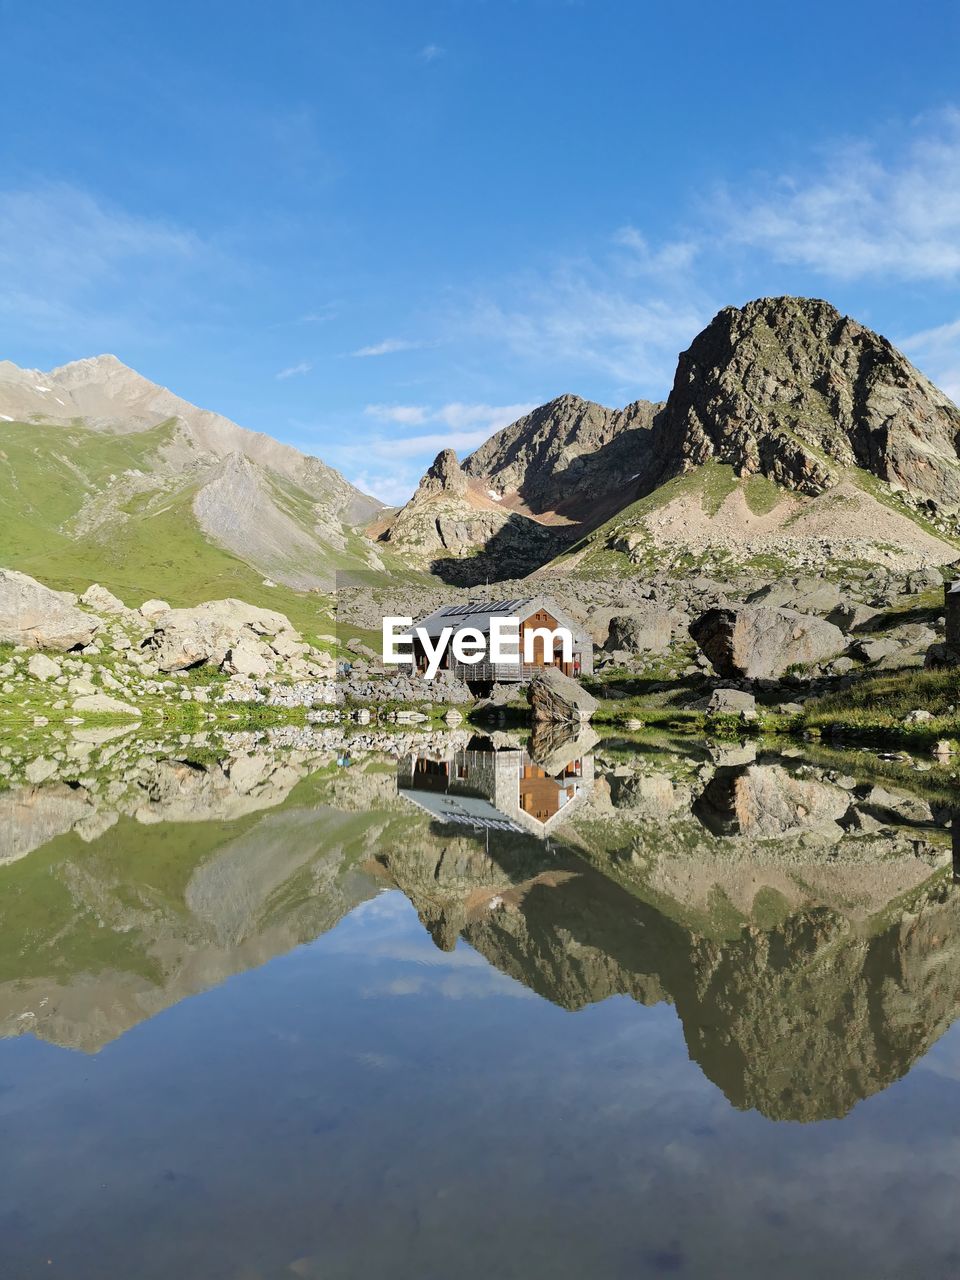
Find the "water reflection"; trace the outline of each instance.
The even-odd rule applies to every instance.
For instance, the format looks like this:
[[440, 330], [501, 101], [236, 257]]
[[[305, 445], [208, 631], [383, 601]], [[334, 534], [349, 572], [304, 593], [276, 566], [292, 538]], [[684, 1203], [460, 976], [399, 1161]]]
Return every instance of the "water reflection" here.
[[578, 734], [556, 732], [556, 726], [533, 736], [528, 747], [508, 739], [500, 744], [485, 736], [473, 736], [465, 746], [444, 742], [407, 753], [398, 766], [399, 794], [442, 823], [496, 831], [526, 831], [545, 837], [554, 827], [568, 820], [592, 788], [594, 773], [592, 749], [599, 737], [585, 726]]
[[864, 761], [819, 762], [740, 749], [691, 753], [664, 742], [641, 749], [583, 734], [530, 740], [453, 734], [346, 742], [332, 729], [279, 749], [246, 737], [214, 751], [194, 741], [147, 756], [111, 741], [79, 742], [56, 762], [28, 763], [21, 780], [0, 795], [0, 1035], [29, 1034], [92, 1053], [156, 1013], [325, 933], [385, 887], [403, 891], [438, 948], [449, 953], [462, 939], [495, 969], [562, 1009], [579, 1010], [619, 994], [643, 1006], [673, 1004], [691, 1056], [734, 1106], [784, 1121], [837, 1117], [906, 1073], [953, 1022], [960, 998], [960, 919], [949, 867], [956, 879], [958, 830], [948, 786], [932, 774], [872, 776]]

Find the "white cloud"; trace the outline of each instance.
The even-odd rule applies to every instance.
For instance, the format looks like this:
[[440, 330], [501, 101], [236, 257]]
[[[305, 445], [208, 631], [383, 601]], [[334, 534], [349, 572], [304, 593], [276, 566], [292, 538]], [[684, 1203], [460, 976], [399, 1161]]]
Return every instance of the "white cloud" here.
[[388, 476], [375, 471], [365, 470], [350, 472], [347, 477], [355, 487], [390, 506], [402, 506], [408, 501], [419, 480], [421, 474], [411, 467], [402, 469], [399, 473], [394, 468]]
[[575, 381], [596, 370], [635, 391], [659, 397], [670, 389], [678, 353], [704, 325], [716, 308], [705, 301], [686, 281], [643, 297], [628, 294], [615, 274], [598, 268], [565, 269], [540, 282], [531, 282], [522, 291], [522, 301], [512, 305], [489, 300], [479, 304], [473, 313], [472, 325], [489, 340], [503, 342], [523, 361], [562, 367], [570, 385], [558, 386], [557, 392], [576, 389]]
[[960, 111], [951, 109], [918, 120], [906, 145], [894, 150], [893, 159], [879, 160], [874, 146], [858, 142], [833, 148], [814, 177], [782, 176], [768, 189], [745, 193], [723, 190], [711, 205], [711, 218], [718, 219], [726, 242], [766, 252], [777, 262], [802, 265], [840, 281], [872, 276], [910, 280], [951, 280], [960, 274]]
[[419, 425], [426, 421], [428, 416], [428, 411], [425, 407], [416, 405], [400, 405], [370, 404], [365, 407], [364, 413], [368, 416], [384, 421], [389, 421], [404, 425]]
[[363, 447], [365, 453], [386, 457], [414, 457], [420, 454], [435, 453], [446, 447], [468, 452], [479, 446], [491, 435], [531, 411], [534, 405], [522, 403], [495, 406], [484, 403], [451, 402], [434, 409], [412, 405], [367, 405], [364, 412], [370, 417], [404, 426], [436, 424], [445, 428], [440, 431], [366, 442]]
[[436, 60], [444, 56], [446, 51], [440, 46], [434, 43], [429, 43], [420, 49], [418, 56], [421, 60], [428, 63]]
[[922, 331], [901, 339], [898, 344], [919, 368], [956, 403], [960, 404], [960, 318], [942, 325]]
[[378, 343], [360, 348], [350, 353], [354, 358], [377, 357], [403, 351], [416, 349], [422, 345], [421, 343], [397, 338], [388, 338]]
[[701, 248], [693, 238], [667, 242], [654, 249], [647, 238], [635, 227], [629, 225], [621, 228], [614, 234], [614, 243], [630, 251], [630, 257], [627, 261], [627, 268], [632, 274], [670, 275], [689, 270]]
[[100, 200], [82, 189], [63, 183], [47, 183], [28, 189], [0, 191], [0, 319], [15, 324], [19, 335], [25, 328], [69, 343], [81, 351], [95, 345], [116, 345], [120, 338], [149, 326], [151, 312], [168, 316], [171, 292], [182, 309], [192, 275], [217, 263], [218, 255], [191, 231], [161, 219], [132, 214]]
[[302, 376], [308, 374], [313, 368], [312, 363], [303, 361], [279, 371], [275, 376], [279, 380], [285, 380], [297, 376]]

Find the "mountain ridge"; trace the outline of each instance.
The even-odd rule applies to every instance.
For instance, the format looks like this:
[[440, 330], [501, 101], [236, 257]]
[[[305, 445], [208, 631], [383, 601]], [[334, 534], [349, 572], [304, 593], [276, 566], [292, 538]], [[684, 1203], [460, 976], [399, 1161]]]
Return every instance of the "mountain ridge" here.
[[[904, 567], [955, 560], [960, 532], [960, 411], [893, 344], [823, 300], [782, 296], [722, 309], [679, 357], [673, 387], [665, 403], [639, 401], [615, 411], [571, 395], [558, 397], [498, 432], [463, 461], [446, 459], [442, 469], [449, 477], [461, 471], [468, 485], [421, 485], [382, 536], [402, 554], [442, 575], [449, 574], [450, 530], [457, 529], [456, 554], [473, 556], [475, 570], [488, 578], [528, 572], [534, 549], [522, 565], [508, 563], [515, 543], [524, 536], [559, 555], [618, 517], [678, 479], [710, 465], [730, 468], [740, 488], [754, 480], [773, 486], [762, 496], [769, 509], [781, 507], [769, 530], [752, 528], [742, 505], [728, 504], [721, 541], [726, 555], [746, 550], [748, 535], [771, 533], [773, 558], [781, 562], [781, 533], [790, 543], [785, 563], [823, 556], [829, 540], [821, 536], [829, 525], [851, 563], [862, 557], [891, 566], [898, 560], [885, 545], [884, 523], [905, 542]], [[709, 547], [711, 510], [698, 511], [695, 494], [692, 507], [672, 529], [682, 551], [686, 539]], [[637, 568], [658, 553], [643, 512], [643, 529], [617, 529], [619, 543]], [[484, 493], [511, 514], [497, 521], [476, 517]], [[805, 504], [832, 493], [829, 519], [809, 515]], [[760, 561], [772, 551], [769, 538], [750, 553]], [[632, 554], [641, 541], [646, 544], [640, 560]]]
[[358, 529], [384, 508], [321, 460], [190, 403], [109, 355], [75, 360], [45, 373], [0, 361], [0, 495], [13, 518], [0, 538], [2, 562], [71, 589], [98, 579], [122, 596], [146, 588], [188, 605], [214, 595], [245, 595], [297, 616], [308, 631], [315, 631], [297, 598], [282, 593], [332, 592], [339, 568], [379, 568], [383, 561]]

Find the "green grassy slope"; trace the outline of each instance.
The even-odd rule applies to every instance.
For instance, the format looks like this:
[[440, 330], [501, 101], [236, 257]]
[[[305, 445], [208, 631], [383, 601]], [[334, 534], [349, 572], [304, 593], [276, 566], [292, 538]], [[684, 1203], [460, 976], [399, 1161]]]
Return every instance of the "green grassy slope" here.
[[[21, 570], [55, 588], [80, 592], [97, 580], [134, 607], [150, 596], [164, 598], [175, 606], [189, 606], [206, 599], [234, 596], [286, 613], [300, 630], [311, 636], [331, 630], [331, 597], [281, 586], [265, 587], [262, 572], [207, 539], [194, 520], [191, 505], [198, 482], [185, 477], [177, 489], [168, 477], [155, 469], [157, 454], [173, 438], [173, 424], [164, 424], [145, 432], [119, 436], [89, 430], [80, 425], [69, 427], [3, 422], [0, 431], [0, 565]], [[112, 518], [88, 532], [77, 532], [74, 522], [84, 503], [99, 498], [129, 470], [141, 470], [140, 490], [121, 502]], [[335, 568], [357, 565], [364, 546], [358, 535], [351, 535], [347, 550], [334, 561]], [[288, 494], [288, 501], [309, 517], [306, 495]]]
[[[630, 576], [663, 567], [664, 552], [659, 550], [643, 523], [644, 518], [682, 497], [698, 497], [706, 515], [715, 515], [730, 495], [740, 487], [750, 511], [759, 516], [771, 512], [789, 493], [761, 474], [738, 478], [731, 465], [709, 462], [660, 485], [656, 490], [626, 507], [563, 553], [546, 568], [570, 571], [583, 575]], [[727, 549], [715, 547], [697, 556], [678, 546], [669, 558], [674, 568], [694, 572], [709, 560], [712, 570], [741, 568], [773, 572], [789, 573], [791, 565], [768, 554], [736, 561]], [[868, 495], [909, 520], [926, 533], [960, 549], [960, 540], [936, 528], [931, 522], [899, 500], [880, 480], [856, 468], [845, 475]], [[633, 551], [614, 549], [615, 543], [631, 537]], [[839, 560], [830, 566], [831, 572], [841, 572], [845, 566]], [[789, 535], [789, 521], [783, 532]]]

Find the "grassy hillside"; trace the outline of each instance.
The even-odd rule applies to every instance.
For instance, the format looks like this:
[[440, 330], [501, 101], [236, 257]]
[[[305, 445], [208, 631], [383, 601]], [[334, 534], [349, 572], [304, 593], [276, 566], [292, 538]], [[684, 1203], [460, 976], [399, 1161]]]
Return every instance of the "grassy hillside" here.
[[[908, 506], [880, 480], [854, 468], [844, 475], [845, 486], [811, 499], [784, 489], [762, 475], [738, 477], [730, 465], [710, 462], [672, 479], [625, 508], [574, 545], [547, 568], [580, 574], [630, 577], [668, 568], [683, 572], [704, 571], [720, 578], [742, 569], [770, 575], [794, 573], [804, 552], [803, 539], [813, 548], [817, 541], [801, 531], [800, 522], [818, 506], [831, 514], [820, 536], [860, 545], [846, 560], [837, 556], [825, 569], [828, 575], [842, 575], [849, 569], [889, 563], [889, 555], [910, 549], [900, 544], [905, 536], [916, 551], [935, 537], [946, 547], [945, 560], [950, 558], [950, 548], [960, 549], [960, 539], [943, 531]], [[648, 524], [659, 511], [685, 503], [700, 515], [684, 538], [683, 529], [677, 529], [659, 546]], [[760, 535], [748, 546], [747, 535], [732, 522], [717, 518], [739, 490], [746, 510], [754, 517], [772, 517], [770, 532]], [[900, 518], [893, 527], [881, 518], [886, 510]]]
[[[143, 432], [117, 436], [87, 429], [81, 423], [69, 427], [2, 422], [0, 432], [0, 565], [21, 570], [56, 588], [80, 592], [97, 580], [133, 607], [152, 595], [187, 607], [205, 599], [234, 596], [283, 612], [308, 636], [331, 632], [332, 597], [282, 586], [265, 586], [263, 573], [209, 540], [198, 527], [191, 504], [202, 477], [189, 469], [176, 475], [159, 461], [173, 443], [175, 427], [171, 422]], [[285, 481], [276, 490], [285, 510], [310, 527], [311, 499]], [[360, 535], [348, 534], [346, 550], [328, 555], [333, 569], [362, 565], [365, 545]]]

